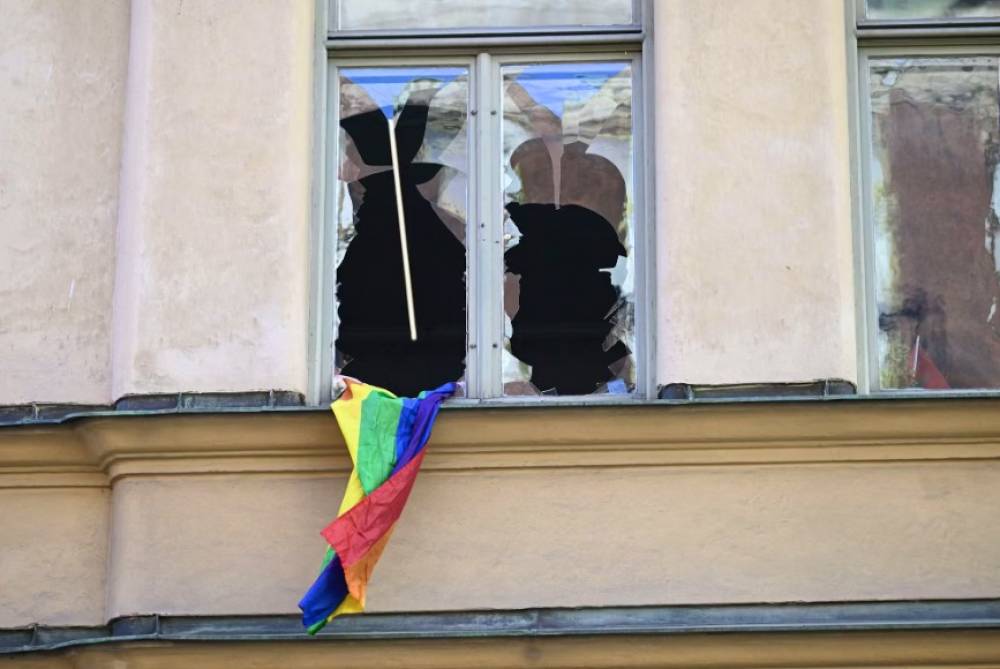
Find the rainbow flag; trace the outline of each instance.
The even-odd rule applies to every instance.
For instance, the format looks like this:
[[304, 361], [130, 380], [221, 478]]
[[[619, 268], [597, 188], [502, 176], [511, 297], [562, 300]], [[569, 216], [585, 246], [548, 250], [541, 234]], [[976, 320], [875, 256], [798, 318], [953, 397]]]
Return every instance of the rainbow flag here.
[[319, 576], [299, 603], [303, 616], [303, 624], [310, 634], [315, 634], [337, 615], [363, 612], [367, 582], [388, 541], [410, 493], [424, 456], [426, 443], [442, 401], [455, 392], [456, 384], [448, 383], [432, 391], [421, 393], [417, 399], [399, 398], [386, 390], [344, 377], [348, 389], [330, 406], [342, 430], [354, 466], [337, 517], [321, 533], [330, 544]]

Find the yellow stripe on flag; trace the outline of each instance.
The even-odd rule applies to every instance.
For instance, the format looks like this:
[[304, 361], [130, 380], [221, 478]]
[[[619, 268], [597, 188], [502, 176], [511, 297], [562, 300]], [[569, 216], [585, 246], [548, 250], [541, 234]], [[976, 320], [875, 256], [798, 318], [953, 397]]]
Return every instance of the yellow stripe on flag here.
[[370, 386], [363, 384], [355, 384], [348, 381], [348, 388], [340, 398], [331, 404], [331, 408], [341, 427], [353, 467], [337, 517], [343, 514], [363, 499], [364, 495], [356, 466], [360, 432], [362, 403], [373, 390]]

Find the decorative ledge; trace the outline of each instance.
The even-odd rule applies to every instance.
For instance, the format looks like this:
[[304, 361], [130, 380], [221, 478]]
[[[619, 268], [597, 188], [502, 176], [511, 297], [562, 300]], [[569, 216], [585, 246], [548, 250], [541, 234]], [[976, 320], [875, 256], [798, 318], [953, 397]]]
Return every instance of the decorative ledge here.
[[[241, 392], [179, 393], [128, 395], [109, 405], [42, 403], [0, 406], [0, 428], [30, 424], [57, 424], [90, 416], [181, 413], [268, 411], [293, 409], [326, 410], [326, 406], [306, 406], [304, 397], [300, 392], [283, 390]], [[658, 393], [658, 399], [673, 402], [775, 400], [809, 400], [857, 395], [854, 385], [847, 381], [833, 379], [799, 383], [772, 383], [705, 386], [676, 383], [663, 386]], [[618, 400], [614, 397], [573, 397], [567, 398], [546, 398], [545, 403], [551, 406], [644, 403], [640, 400]], [[541, 406], [529, 398], [525, 401], [483, 402], [492, 406]], [[478, 402], [462, 400], [448, 404], [452, 408], [480, 407]]]
[[[314, 639], [304, 633], [296, 616], [198, 617], [149, 616], [117, 619], [107, 626], [88, 628], [33, 628], [0, 631], [0, 655], [16, 663], [19, 657], [28, 660], [42, 653], [54, 658], [66, 652], [95, 654], [89, 666], [119, 666], [113, 660], [129, 653], [188, 657], [184, 649], [212, 650], [207, 658], [213, 667], [252, 657], [259, 662], [265, 653], [283, 654], [281, 666], [311, 666], [317, 652], [333, 654], [342, 662], [367, 652], [366, 666], [398, 665], [400, 652], [429, 654], [419, 666], [473, 666], [451, 662], [438, 645], [445, 641], [464, 650], [460, 658], [470, 663], [473, 654], [482, 655], [488, 668], [506, 660], [501, 649], [536, 649], [530, 666], [584, 666], [560, 664], [568, 643], [597, 661], [613, 662], [615, 666], [651, 666], [642, 659], [651, 654], [658, 666], [786, 666], [794, 658], [796, 666], [830, 666], [831, 657], [839, 660], [836, 666], [921, 666], [934, 659], [937, 665], [995, 662], [1000, 656], [1000, 601], [891, 602], [823, 604], [781, 604], [491, 611], [350, 616], [337, 619]], [[775, 664], [759, 664], [752, 660], [767, 659]], [[528, 648], [517, 645], [535, 639]]]
[[299, 392], [280, 390], [221, 393], [182, 393], [130, 395], [121, 398], [113, 404], [104, 405], [86, 404], [36, 403], [29, 404], [0, 406], [0, 427], [34, 424], [59, 424], [67, 420], [91, 415], [124, 414], [139, 412], [169, 412], [173, 413], [253, 409], [261, 411], [304, 406], [304, 396]]
[[[428, 470], [463, 470], [549, 468], [699, 466], [950, 460], [990, 460], [1000, 458], [1000, 398], [938, 398], [921, 400], [778, 402], [528, 408], [468, 408], [441, 414], [424, 468]], [[107, 485], [120, 476], [244, 472], [347, 472], [349, 463], [337, 425], [329, 411], [274, 411], [85, 417], [58, 425], [25, 425], [0, 429], [0, 487]]]

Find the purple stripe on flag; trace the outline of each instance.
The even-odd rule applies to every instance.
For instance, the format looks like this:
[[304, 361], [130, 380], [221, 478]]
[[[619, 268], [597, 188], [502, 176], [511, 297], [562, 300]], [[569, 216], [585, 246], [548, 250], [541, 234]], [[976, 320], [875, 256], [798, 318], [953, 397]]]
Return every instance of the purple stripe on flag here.
[[[391, 474], [396, 473], [410, 462], [423, 447], [429, 438], [432, 427], [442, 401], [455, 392], [457, 384], [449, 383], [427, 393], [416, 401], [418, 405], [409, 434], [402, 452], [397, 451], [397, 462]], [[401, 428], [396, 435], [403, 436]], [[399, 427], [402, 428], [402, 420]]]

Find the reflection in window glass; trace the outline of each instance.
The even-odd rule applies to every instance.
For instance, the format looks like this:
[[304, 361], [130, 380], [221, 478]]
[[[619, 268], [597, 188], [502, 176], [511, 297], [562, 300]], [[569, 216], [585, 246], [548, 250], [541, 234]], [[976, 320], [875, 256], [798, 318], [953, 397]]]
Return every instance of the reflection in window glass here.
[[[468, 74], [465, 68], [352, 68], [340, 70], [340, 111], [339, 176], [337, 183], [337, 276], [338, 332], [335, 355], [337, 371], [408, 396], [463, 377], [466, 345], [466, 235], [468, 152], [466, 120], [468, 105]], [[395, 132], [412, 278], [418, 339], [410, 341], [388, 130], [388, 117], [396, 118]]]
[[557, 26], [623, 25], [633, 23], [632, 0], [531, 0], [430, 0], [415, 3], [411, 0], [339, 0], [338, 27], [343, 30], [428, 30], [458, 28], [489, 28]]
[[505, 242], [503, 382], [505, 395], [550, 394], [630, 393], [635, 386], [634, 280], [632, 206], [632, 71], [629, 62], [579, 62], [504, 66], [502, 70], [503, 102], [502, 136], [505, 204], [504, 221]]
[[870, 19], [885, 20], [972, 18], [1000, 17], [1000, 0], [867, 0], [866, 16]]
[[874, 256], [881, 388], [914, 388], [1000, 388], [1000, 222], [997, 215], [1000, 204], [1000, 128], [997, 58], [990, 57], [872, 59], [869, 74], [872, 117], [871, 180], [874, 216]]

